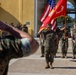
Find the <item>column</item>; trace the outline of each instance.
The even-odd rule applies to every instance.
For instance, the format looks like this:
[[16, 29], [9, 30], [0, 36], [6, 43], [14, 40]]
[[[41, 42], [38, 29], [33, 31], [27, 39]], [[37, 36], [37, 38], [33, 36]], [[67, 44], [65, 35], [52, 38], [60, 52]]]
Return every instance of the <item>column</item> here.
[[23, 0], [19, 0], [19, 21], [22, 25], [23, 21]]

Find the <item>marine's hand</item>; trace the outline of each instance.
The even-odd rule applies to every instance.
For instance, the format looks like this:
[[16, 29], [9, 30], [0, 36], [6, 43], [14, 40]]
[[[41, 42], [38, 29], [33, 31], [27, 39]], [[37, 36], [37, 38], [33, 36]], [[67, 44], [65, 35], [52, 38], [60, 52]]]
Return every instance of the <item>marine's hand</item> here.
[[40, 35], [40, 33], [41, 33], [43, 29], [42, 29], [38, 31], [38, 35]]

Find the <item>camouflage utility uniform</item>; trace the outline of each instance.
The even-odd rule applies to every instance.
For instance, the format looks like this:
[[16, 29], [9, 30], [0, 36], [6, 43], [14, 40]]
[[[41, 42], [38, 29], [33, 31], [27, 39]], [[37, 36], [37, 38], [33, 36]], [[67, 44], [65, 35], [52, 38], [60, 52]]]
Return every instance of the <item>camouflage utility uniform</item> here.
[[[72, 45], [73, 51], [73, 59], [75, 59], [76, 57], [76, 29], [73, 29], [73, 34], [72, 41], [73, 47]], [[73, 42], [74, 39], [75, 42]]]
[[45, 45], [44, 41], [45, 42], [47, 29], [43, 29], [43, 30], [40, 35], [40, 39], [41, 49], [41, 55], [42, 53], [41, 57], [44, 57], [44, 51], [45, 53], [44, 46], [45, 48], [44, 43]]
[[68, 44], [68, 31], [67, 29], [65, 33], [64, 31], [61, 39], [61, 46], [62, 54], [62, 58], [68, 57], [67, 56]]
[[56, 37], [55, 42], [55, 50], [54, 55], [56, 58], [56, 56], [58, 49], [59, 39], [57, 33], [55, 33]]
[[18, 58], [23, 56], [24, 54], [22, 53], [28, 54], [30, 51], [30, 46], [27, 40], [27, 44], [26, 42], [27, 45], [26, 50], [28, 51], [24, 52], [23, 53], [23, 49], [22, 45], [23, 47], [21, 40], [22, 39], [17, 39], [12, 36], [7, 36], [4, 38], [0, 38], [0, 75], [7, 75], [8, 70], [8, 66], [11, 59], [14, 58]]
[[22, 26], [22, 31], [24, 32], [28, 32], [28, 27], [25, 25]]
[[50, 30], [51, 31], [47, 31], [46, 34], [45, 47], [45, 57], [47, 66], [45, 67], [46, 69], [51, 67], [52, 70], [53, 68], [53, 66], [52, 65], [54, 60], [55, 48], [55, 41], [56, 37], [55, 39], [56, 36], [54, 31]]

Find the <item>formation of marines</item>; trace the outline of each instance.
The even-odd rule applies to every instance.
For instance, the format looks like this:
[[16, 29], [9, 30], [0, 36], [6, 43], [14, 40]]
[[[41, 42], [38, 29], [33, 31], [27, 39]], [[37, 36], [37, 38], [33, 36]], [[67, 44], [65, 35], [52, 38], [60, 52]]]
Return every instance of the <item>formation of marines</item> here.
[[[64, 25], [64, 27], [60, 29], [57, 27], [55, 31], [51, 30], [51, 26], [49, 23], [46, 28], [45, 28], [40, 32], [37, 33], [40, 35], [41, 52], [41, 57], [45, 57], [46, 64], [45, 69], [51, 68], [51, 69], [55, 68], [53, 66], [54, 59], [56, 56], [57, 51], [58, 49], [59, 41], [61, 40], [60, 46], [61, 44], [61, 50], [62, 58], [67, 58], [67, 53], [69, 45], [68, 42], [69, 31], [68, 30]], [[74, 27], [72, 31], [72, 37], [71, 35], [72, 39], [73, 51], [73, 57], [71, 58], [76, 59], [76, 25], [74, 25]]]
[[[12, 26], [24, 32], [27, 32], [28, 34], [28, 28], [26, 24], [21, 25], [19, 22], [17, 25], [15, 25], [12, 23], [14, 22], [10, 23], [10, 26]], [[5, 31], [1, 31], [1, 32], [0, 36], [3, 37], [7, 36], [8, 34], [9, 36], [9, 33]]]
[[[42, 53], [41, 57], [45, 57], [46, 64], [45, 69], [51, 68], [51, 69], [55, 68], [53, 66], [54, 59], [56, 56], [56, 55], [58, 48], [59, 42], [61, 39], [61, 44], [60, 42], [61, 46], [62, 59], [63, 58], [67, 58], [68, 43], [68, 33], [69, 35], [68, 30], [66, 27], [64, 27], [60, 29], [59, 30], [58, 26], [54, 32], [51, 28], [52, 27], [49, 23], [46, 28], [45, 28], [40, 32], [38, 33], [40, 36], [41, 52], [41, 55]], [[71, 58], [76, 59], [76, 25], [74, 25], [74, 28], [72, 30], [72, 43], [73, 53], [73, 57]], [[14, 23], [9, 24], [13, 26], [14, 26], [16, 28], [17, 28], [25, 32], [28, 32], [28, 26], [27, 28], [26, 24], [22, 25], [22, 26], [19, 24], [15, 26], [12, 24]], [[8, 33], [3, 31], [1, 37], [3, 38], [7, 36], [8, 35], [10, 34]], [[6, 39], [6, 41], [10, 41], [8, 40]]]
[[74, 26], [72, 30], [72, 36], [71, 34], [72, 38], [72, 43], [73, 55], [73, 59], [76, 59], [76, 24], [74, 24]]

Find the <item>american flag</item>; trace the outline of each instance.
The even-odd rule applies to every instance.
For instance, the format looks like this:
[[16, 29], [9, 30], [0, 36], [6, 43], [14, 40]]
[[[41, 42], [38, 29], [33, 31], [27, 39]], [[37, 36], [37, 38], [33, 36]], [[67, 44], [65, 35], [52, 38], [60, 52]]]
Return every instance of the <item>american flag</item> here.
[[[55, 4], [55, 0], [48, 0], [48, 2], [42, 15], [40, 19], [41, 22], [44, 22], [50, 11], [54, 8]], [[52, 21], [50, 22], [52, 26], [52, 30], [55, 30], [57, 26], [56, 25], [56, 20], [52, 19], [54, 20], [50, 20]], [[44, 25], [43, 23], [41, 28], [45, 27], [44, 26]]]
[[51, 1], [53, 0], [48, 0], [48, 2], [42, 15], [40, 18], [40, 21], [43, 22], [48, 15], [50, 10], [52, 9], [51, 6]]
[[[52, 26], [52, 30], [56, 30], [57, 26], [56, 24], [56, 20], [53, 19], [51, 22]], [[55, 0], [52, 0], [51, 5], [52, 10], [53, 9], [55, 5]]]
[[55, 7], [51, 10], [46, 18], [43, 23], [44, 25], [44, 27], [48, 25], [52, 20], [62, 16], [65, 17], [66, 15], [66, 10], [67, 0], [59, 0]]

